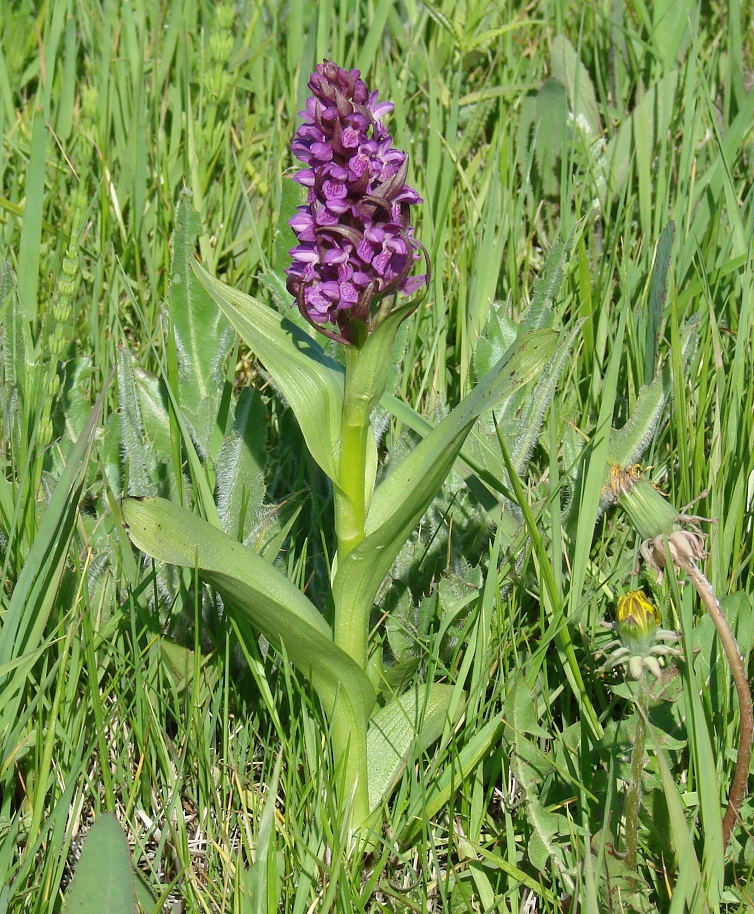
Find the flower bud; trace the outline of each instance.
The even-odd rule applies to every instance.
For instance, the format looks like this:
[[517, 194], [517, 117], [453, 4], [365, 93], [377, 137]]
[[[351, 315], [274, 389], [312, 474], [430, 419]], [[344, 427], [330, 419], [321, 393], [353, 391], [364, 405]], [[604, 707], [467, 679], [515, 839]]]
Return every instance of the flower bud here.
[[657, 489], [652, 482], [641, 475], [641, 469], [639, 465], [624, 467], [616, 465], [611, 468], [609, 479], [603, 490], [603, 497], [610, 502], [617, 501], [626, 512], [642, 539], [652, 539], [658, 536], [670, 536], [680, 513]]
[[661, 620], [660, 613], [641, 590], [629, 592], [620, 598], [617, 605], [616, 622], [617, 631], [623, 645], [634, 654], [644, 655], [649, 652], [654, 642], [654, 636]]

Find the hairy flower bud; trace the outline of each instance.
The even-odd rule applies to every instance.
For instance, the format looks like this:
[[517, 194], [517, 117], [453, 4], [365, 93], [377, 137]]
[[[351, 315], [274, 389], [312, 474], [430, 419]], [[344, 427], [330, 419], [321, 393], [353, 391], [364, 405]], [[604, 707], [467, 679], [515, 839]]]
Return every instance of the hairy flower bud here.
[[[299, 207], [290, 224], [300, 243], [290, 251], [294, 263], [287, 269], [288, 287], [304, 317], [327, 336], [348, 343], [358, 343], [389, 311], [379, 301], [399, 293], [410, 296], [426, 285], [427, 275], [413, 276], [414, 263], [424, 252], [410, 225], [409, 207], [422, 201], [416, 191], [406, 184], [407, 154], [395, 148], [381, 118], [394, 108], [390, 102], [379, 102], [375, 91], [370, 93], [356, 69], [346, 71], [327, 60], [315, 68], [308, 85], [312, 93], [292, 145], [293, 154], [306, 165], [293, 179], [308, 189], [307, 204]], [[338, 327], [337, 332], [324, 328], [325, 323]]]

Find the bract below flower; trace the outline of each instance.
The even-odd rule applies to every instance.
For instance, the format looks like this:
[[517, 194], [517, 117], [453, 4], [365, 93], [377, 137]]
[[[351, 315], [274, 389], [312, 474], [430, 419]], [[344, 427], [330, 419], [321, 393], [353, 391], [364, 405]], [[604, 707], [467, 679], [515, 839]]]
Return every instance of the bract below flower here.
[[293, 262], [287, 270], [287, 286], [307, 320], [331, 338], [357, 344], [390, 310], [396, 294], [412, 295], [426, 285], [428, 275], [413, 276], [415, 261], [426, 255], [410, 224], [410, 207], [422, 201], [417, 192], [406, 183], [407, 154], [395, 148], [381, 118], [394, 108], [391, 103], [378, 101], [377, 92], [369, 92], [356, 69], [346, 71], [328, 60], [317, 66], [308, 83], [313, 95], [309, 98], [291, 149], [306, 166], [293, 179], [308, 189], [307, 204], [299, 207], [290, 224], [299, 242], [290, 252]]

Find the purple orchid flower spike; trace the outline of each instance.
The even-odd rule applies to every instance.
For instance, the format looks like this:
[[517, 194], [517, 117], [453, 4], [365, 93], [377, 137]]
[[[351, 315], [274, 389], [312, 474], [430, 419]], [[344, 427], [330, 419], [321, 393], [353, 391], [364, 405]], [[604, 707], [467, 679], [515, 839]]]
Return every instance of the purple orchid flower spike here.
[[[286, 271], [288, 291], [293, 295], [303, 316], [324, 335], [341, 342], [360, 345], [368, 332], [392, 311], [397, 293], [409, 296], [426, 289], [430, 267], [425, 249], [414, 236], [410, 221], [410, 206], [423, 202], [415, 190], [406, 184], [407, 155], [392, 146], [392, 139], [381, 119], [394, 108], [391, 102], [378, 102], [377, 92], [369, 92], [357, 69], [346, 71], [328, 60], [317, 66], [308, 83], [312, 93], [301, 116], [304, 121], [295, 135], [291, 150], [307, 167], [296, 174], [293, 179], [308, 189], [307, 204], [299, 207], [290, 224], [299, 242], [290, 252], [293, 262]], [[424, 257], [427, 273], [412, 276], [415, 262]], [[406, 316], [417, 307], [423, 295], [405, 308]]]

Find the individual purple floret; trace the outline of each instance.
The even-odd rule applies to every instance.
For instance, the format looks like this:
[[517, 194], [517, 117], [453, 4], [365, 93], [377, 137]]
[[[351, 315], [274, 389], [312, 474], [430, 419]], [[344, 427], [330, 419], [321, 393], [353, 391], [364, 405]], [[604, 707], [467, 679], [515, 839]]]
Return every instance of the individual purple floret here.
[[[406, 184], [407, 155], [394, 147], [381, 118], [393, 109], [392, 103], [378, 101], [377, 92], [369, 92], [357, 69], [346, 71], [327, 60], [317, 66], [308, 83], [313, 95], [309, 98], [291, 148], [297, 158], [307, 166], [293, 178], [308, 189], [307, 205], [299, 207], [290, 224], [299, 242], [290, 252], [293, 262], [287, 270], [287, 286], [304, 317], [329, 337], [347, 343], [361, 343], [366, 333], [390, 311], [395, 293], [412, 294], [427, 284], [427, 275], [411, 276], [415, 261], [426, 255], [411, 229], [409, 207], [422, 201], [416, 191]], [[326, 329], [325, 324], [336, 325], [337, 331]], [[389, 295], [390, 304], [378, 304]]]

